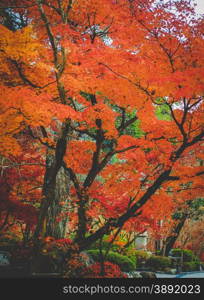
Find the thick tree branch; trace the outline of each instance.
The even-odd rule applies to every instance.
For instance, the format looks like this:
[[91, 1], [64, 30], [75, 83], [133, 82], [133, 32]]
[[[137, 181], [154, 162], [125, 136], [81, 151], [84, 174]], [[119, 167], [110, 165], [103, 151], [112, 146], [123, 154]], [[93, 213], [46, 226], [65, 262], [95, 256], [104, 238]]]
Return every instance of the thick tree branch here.
[[83, 184], [84, 188], [86, 188], [90, 186], [97, 175], [100, 171], [100, 164], [99, 162], [100, 158], [100, 154], [102, 146], [104, 139], [104, 134], [102, 128], [102, 121], [99, 119], [97, 119], [96, 122], [97, 127], [96, 140], [96, 151], [93, 153], [92, 164], [91, 168]]
[[183, 115], [181, 123], [179, 123], [179, 122], [176, 118], [173, 110], [172, 105], [167, 102], [166, 103], [168, 106], [170, 110], [171, 114], [171, 115], [173, 119], [180, 131], [183, 137], [183, 141], [186, 142], [187, 138], [187, 134], [184, 129], [184, 124], [186, 117], [188, 109], [186, 107], [185, 110], [183, 113]]
[[19, 76], [25, 84], [26, 84], [32, 87], [32, 88], [43, 89], [47, 87], [52, 84], [56, 83], [56, 80], [52, 81], [48, 83], [43, 86], [38, 85], [34, 83], [30, 80], [27, 77], [24, 73], [22, 69], [22, 64], [21, 64], [16, 61], [12, 59], [9, 59], [10, 62], [14, 65], [18, 72]]
[[126, 121], [126, 117], [125, 108], [122, 108], [121, 106], [122, 114], [122, 118], [121, 123], [119, 127], [117, 129], [120, 135], [121, 135], [126, 128], [132, 124], [138, 119], [137, 116], [134, 117]]
[[172, 160], [170, 161], [176, 161], [181, 155], [188, 147], [192, 146], [198, 142], [201, 141], [204, 136], [204, 131], [201, 132], [201, 133], [196, 136], [189, 142], [186, 140], [184, 140], [180, 147], [172, 154], [170, 159]]
[[56, 66], [58, 62], [57, 47], [56, 41], [52, 32], [50, 25], [50, 23], [44, 11], [43, 6], [43, 1], [41, 0], [36, 0], [37, 2], [38, 8], [42, 19], [45, 25], [47, 32], [48, 36], [53, 52], [55, 66]]
[[84, 186], [85, 188], [90, 187], [93, 182], [98, 174], [103, 170], [110, 160], [115, 154], [126, 152], [126, 151], [138, 148], [139, 147], [134, 145], [123, 149], [112, 151], [111, 151], [108, 153], [106, 155], [102, 160], [101, 162], [97, 162], [97, 165], [96, 165], [91, 169], [89, 173], [89, 178], [87, 175], [85, 182], [84, 181]]
[[63, 162], [63, 164], [62, 164], [64, 169], [68, 174], [74, 185], [75, 189], [77, 193], [78, 198], [81, 199], [81, 188], [79, 182], [75, 173], [72, 168], [67, 167], [65, 162]]
[[41, 87], [30, 81], [24, 74], [22, 70], [22, 68], [15, 60], [11, 60], [12, 63], [16, 68], [18, 72], [19, 76], [25, 84], [27, 84], [34, 88], [41, 88]]
[[28, 126], [28, 132], [30, 136], [34, 139], [36, 139], [43, 145], [49, 148], [50, 149], [55, 150], [56, 148], [48, 143], [43, 141], [41, 138], [34, 135], [32, 130], [30, 126]]

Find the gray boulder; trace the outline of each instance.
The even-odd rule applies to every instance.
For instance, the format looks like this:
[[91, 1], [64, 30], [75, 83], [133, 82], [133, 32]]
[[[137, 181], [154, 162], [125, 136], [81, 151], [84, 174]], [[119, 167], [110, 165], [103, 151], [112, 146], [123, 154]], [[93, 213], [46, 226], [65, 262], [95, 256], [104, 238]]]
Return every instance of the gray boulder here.
[[140, 274], [142, 277], [143, 278], [157, 278], [156, 274], [153, 272], [140, 272]]

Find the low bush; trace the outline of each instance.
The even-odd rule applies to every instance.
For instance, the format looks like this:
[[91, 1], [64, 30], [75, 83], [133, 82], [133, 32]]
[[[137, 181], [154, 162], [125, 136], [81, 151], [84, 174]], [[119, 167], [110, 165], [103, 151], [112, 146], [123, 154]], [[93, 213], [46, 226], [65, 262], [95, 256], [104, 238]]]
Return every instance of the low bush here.
[[123, 247], [121, 254], [126, 256], [132, 260], [137, 266], [137, 267], [141, 267], [146, 263], [147, 259], [151, 256], [147, 251], [141, 250], [137, 250], [134, 248], [130, 248], [124, 249]]
[[143, 250], [135, 250], [134, 255], [136, 256], [137, 260], [137, 266], [140, 267], [144, 265], [150, 257], [150, 254]]
[[[117, 265], [120, 267], [121, 271], [125, 272], [134, 271], [136, 268], [136, 261], [134, 262], [128, 257], [112, 251], [110, 251], [105, 259], [105, 260]], [[100, 261], [100, 251], [98, 250], [88, 250], [87, 253], [88, 254], [93, 258], [93, 260], [97, 262]], [[104, 256], [105, 255], [105, 251], [103, 250], [102, 252]]]
[[171, 255], [175, 257], [182, 257], [183, 255], [183, 261], [186, 262], [193, 262], [191, 261], [199, 262], [199, 260], [197, 256], [190, 250], [184, 249], [176, 249], [176, 248], [171, 250]]
[[191, 271], [198, 271], [200, 267], [200, 263], [193, 261], [189, 262], [184, 262], [183, 265], [182, 271], [186, 272]]
[[147, 259], [146, 265], [152, 269], [153, 270], [161, 270], [161, 271], [171, 266], [171, 259], [167, 257], [159, 256], [152, 255], [148, 260]]
[[135, 253], [135, 249], [133, 248], [125, 248], [123, 247], [119, 253], [120, 254], [127, 257], [133, 262], [136, 267], [137, 264], [137, 257]]

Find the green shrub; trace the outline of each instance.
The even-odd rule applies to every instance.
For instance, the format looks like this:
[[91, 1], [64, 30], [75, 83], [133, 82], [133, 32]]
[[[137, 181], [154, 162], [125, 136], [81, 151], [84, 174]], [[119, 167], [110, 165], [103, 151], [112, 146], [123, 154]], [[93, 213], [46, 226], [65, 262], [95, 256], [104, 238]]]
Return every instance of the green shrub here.
[[141, 267], [142, 265], [146, 263], [147, 260], [150, 256], [150, 254], [143, 250], [136, 250], [133, 248], [129, 249], [125, 249], [125, 250], [124, 252], [124, 248], [122, 254], [130, 258], [133, 262], [137, 264], [137, 266]]
[[186, 262], [193, 262], [191, 261], [199, 262], [199, 260], [197, 256], [190, 250], [184, 249], [172, 249], [171, 251], [171, 255], [177, 257], [182, 257], [183, 254], [183, 261]]
[[[105, 259], [105, 260], [117, 265], [120, 267], [121, 271], [125, 272], [134, 271], [136, 268], [136, 261], [135, 263], [128, 257], [112, 251], [110, 251]], [[100, 261], [100, 254], [99, 250], [89, 250], [87, 251], [86, 251], [96, 262], [99, 261]], [[105, 255], [105, 251], [103, 249], [103, 255]]]
[[137, 266], [141, 266], [145, 263], [146, 263], [149, 258], [150, 258], [150, 254], [143, 250], [135, 250], [134, 255], [136, 256], [137, 260]]
[[200, 264], [198, 262], [192, 261], [190, 262], [184, 262], [183, 265], [182, 271], [188, 272], [189, 271], [195, 271], [199, 270], [199, 268]]
[[171, 259], [167, 257], [159, 256], [152, 255], [147, 261], [146, 264], [147, 266], [154, 270], [165, 270], [163, 269], [167, 268], [171, 266]]
[[127, 257], [133, 262], [136, 267], [137, 264], [137, 258], [135, 254], [135, 249], [133, 248], [128, 247], [128, 248], [123, 247], [119, 253], [120, 254]]

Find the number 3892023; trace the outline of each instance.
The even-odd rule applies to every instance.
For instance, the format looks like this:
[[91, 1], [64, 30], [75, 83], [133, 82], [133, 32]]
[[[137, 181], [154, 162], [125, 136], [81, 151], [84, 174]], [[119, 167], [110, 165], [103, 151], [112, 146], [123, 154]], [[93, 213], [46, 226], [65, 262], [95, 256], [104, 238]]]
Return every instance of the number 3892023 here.
[[164, 285], [154, 285], [154, 293], [157, 294], [200, 294], [201, 290], [200, 285], [191, 285], [193, 284], [187, 285], [183, 284], [179, 285], [180, 284], [172, 285], [166, 285], [162, 284]]

